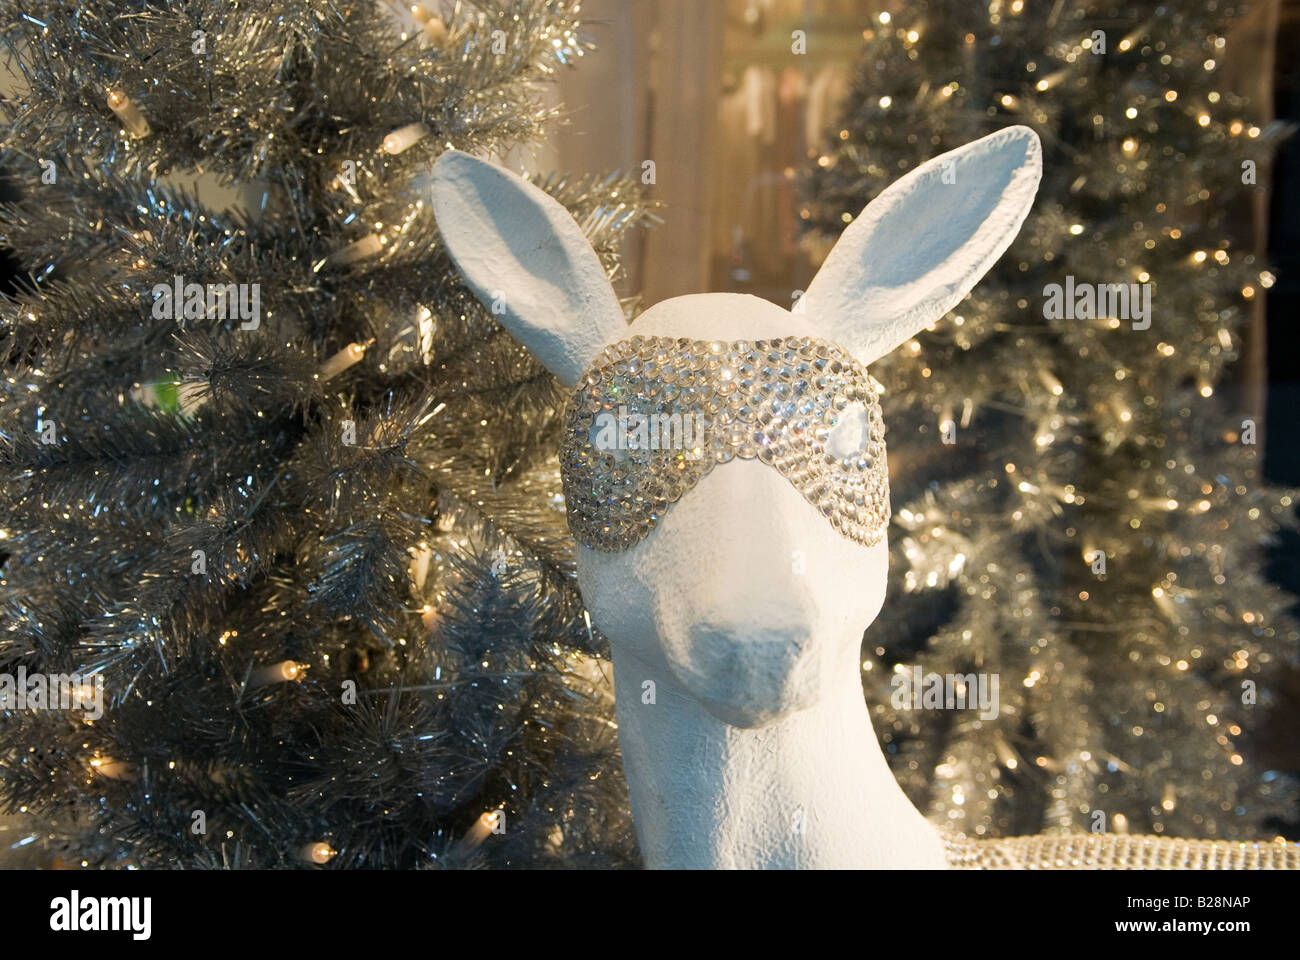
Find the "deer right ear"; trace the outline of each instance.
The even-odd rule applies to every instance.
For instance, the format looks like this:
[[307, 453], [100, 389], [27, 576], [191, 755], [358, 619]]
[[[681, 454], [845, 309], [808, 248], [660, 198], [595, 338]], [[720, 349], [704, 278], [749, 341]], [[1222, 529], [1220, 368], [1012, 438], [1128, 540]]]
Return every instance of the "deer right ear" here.
[[559, 202], [513, 173], [453, 149], [442, 154], [434, 165], [431, 185], [436, 223], [450, 255], [476, 296], [493, 310], [505, 327], [565, 384], [571, 387], [605, 346], [622, 339], [627, 326], [624, 314], [602, 264], [577, 223]]
[[800, 305], [830, 337], [850, 350], [861, 363], [870, 364], [952, 309], [1009, 246], [1030, 209], [1041, 177], [1041, 148], [1038, 136], [1027, 126], [1011, 126], [925, 162], [880, 193], [844, 231], [806, 291]]

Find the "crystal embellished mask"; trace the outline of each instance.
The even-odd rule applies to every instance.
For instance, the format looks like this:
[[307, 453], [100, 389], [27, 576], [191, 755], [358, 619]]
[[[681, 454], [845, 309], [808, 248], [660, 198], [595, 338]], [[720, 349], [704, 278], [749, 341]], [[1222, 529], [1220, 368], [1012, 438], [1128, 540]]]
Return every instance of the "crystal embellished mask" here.
[[882, 540], [890, 514], [884, 428], [877, 381], [842, 348], [823, 340], [805, 337], [726, 342], [636, 336], [608, 347], [578, 383], [567, 406], [560, 461], [569, 527], [580, 544], [610, 553], [634, 546], [652, 531], [666, 511], [716, 466], [735, 458], [758, 460], [775, 468], [845, 537], [868, 546]]

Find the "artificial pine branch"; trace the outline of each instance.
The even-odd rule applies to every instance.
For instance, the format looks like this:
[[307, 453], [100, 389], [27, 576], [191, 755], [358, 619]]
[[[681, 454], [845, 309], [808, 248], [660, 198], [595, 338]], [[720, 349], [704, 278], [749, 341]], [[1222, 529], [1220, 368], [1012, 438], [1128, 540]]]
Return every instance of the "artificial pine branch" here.
[[[91, 724], [77, 711], [8, 710], [0, 737], [0, 809], [29, 811], [47, 851], [93, 865], [228, 868], [465, 866], [635, 862], [607, 690], [574, 587], [555, 484], [544, 477], [563, 394], [464, 287], [444, 253], [426, 196], [431, 162], [449, 146], [486, 153], [534, 139], [557, 115], [531, 86], [590, 50], [575, 4], [558, 0], [489, 0], [455, 5], [441, 31], [427, 31], [403, 5], [363, 0], [3, 3], [0, 20], [26, 86], [3, 105], [0, 145], [25, 197], [0, 211], [0, 234], [29, 272], [28, 289], [0, 302], [0, 474], [3, 478], [0, 667], [103, 677], [107, 712]], [[582, 223], [613, 277], [621, 235], [649, 220], [637, 181], [616, 175], [541, 181]], [[258, 317], [181, 307], [187, 284], [259, 284]], [[204, 204], [184, 181], [199, 171], [243, 192], [237, 206]], [[483, 835], [481, 816], [504, 807], [506, 833]], [[404, 150], [386, 150], [385, 138], [399, 130], [420, 132]]]

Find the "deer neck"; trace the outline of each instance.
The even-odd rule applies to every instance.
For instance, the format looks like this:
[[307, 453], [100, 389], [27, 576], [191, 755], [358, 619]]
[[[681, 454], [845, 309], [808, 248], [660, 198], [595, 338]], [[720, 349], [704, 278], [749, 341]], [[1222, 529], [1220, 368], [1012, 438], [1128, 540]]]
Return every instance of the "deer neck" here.
[[[822, 868], [945, 867], [944, 846], [937, 832], [906, 798], [890, 771], [871, 727], [855, 663], [842, 673], [845, 681], [824, 701], [759, 728], [738, 728], [713, 717], [663, 668], [654, 668], [614, 643], [615, 693], [622, 754], [642, 856], [650, 868]], [[654, 681], [653, 703], [647, 693], [646, 680]]]

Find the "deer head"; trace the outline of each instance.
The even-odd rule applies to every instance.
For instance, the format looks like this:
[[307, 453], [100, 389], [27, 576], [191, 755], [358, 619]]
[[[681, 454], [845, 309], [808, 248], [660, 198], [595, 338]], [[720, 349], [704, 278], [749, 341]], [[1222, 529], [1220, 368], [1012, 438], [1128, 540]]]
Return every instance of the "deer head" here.
[[[451, 150], [434, 165], [434, 212], [450, 255], [481, 300], [505, 306], [499, 318], [574, 393], [563, 464], [583, 600], [613, 647], [625, 765], [633, 764], [625, 699], [643, 697], [644, 678], [663, 685], [720, 738], [727, 728], [764, 729], [815, 708], [864, 712], [858, 669], [862, 632], [880, 612], [886, 586], [888, 498], [876, 390], [863, 369], [953, 308], [1009, 245], [1029, 210], [1041, 173], [1039, 138], [1025, 126], [1005, 129], [924, 163], [882, 192], [843, 233], [803, 296], [791, 311], [751, 296], [715, 293], [677, 297], [654, 305], [629, 325], [601, 264], [568, 211], [536, 187], [493, 165]], [[695, 449], [687, 430], [680, 449], [634, 453], [604, 448], [588, 430], [594, 410], [614, 413], [630, 386], [642, 403], [666, 412], [693, 390], [694, 410], [714, 413]], [[653, 502], [611, 502], [606, 473], [617, 469]], [[720, 430], [741, 429], [738, 444], [726, 437], [724, 462], [692, 460], [691, 453], [715, 454]], [[833, 379], [822, 392], [801, 386], [820, 377]], [[626, 685], [619, 682], [620, 662], [632, 665]], [[678, 390], [661, 375], [671, 365]], [[629, 767], [635, 809], [639, 789]]]

